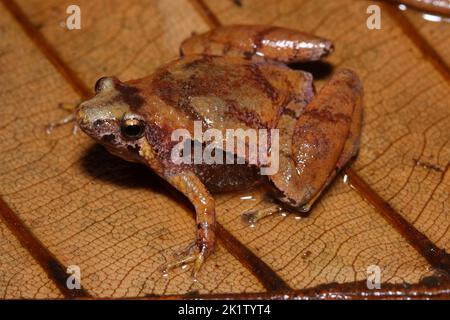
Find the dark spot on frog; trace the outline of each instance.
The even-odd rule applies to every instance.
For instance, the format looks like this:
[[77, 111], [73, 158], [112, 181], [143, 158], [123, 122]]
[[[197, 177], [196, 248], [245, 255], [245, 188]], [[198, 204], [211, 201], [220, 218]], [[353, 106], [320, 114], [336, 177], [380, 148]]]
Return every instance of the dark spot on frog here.
[[253, 55], [253, 52], [245, 51], [244, 53], [243, 51], [244, 59], [249, 60], [253, 57], [254, 53]]
[[120, 83], [116, 83], [115, 85], [115, 89], [121, 93], [120, 98], [127, 104], [128, 104], [133, 111], [137, 111], [145, 102], [144, 98], [139, 94], [140, 92], [141, 91], [137, 88], [126, 84]]
[[[109, 143], [113, 142], [116, 138], [117, 137], [113, 134], [106, 134], [102, 136], [101, 140], [104, 142]], [[96, 122], [99, 121], [98, 119]]]
[[140, 146], [136, 144], [134, 145], [128, 145], [127, 148], [129, 152], [130, 150], [130, 152], [135, 154], [139, 154], [140, 148]]
[[242, 7], [243, 3], [242, 4], [243, 0], [233, 0], [233, 3], [239, 7]]
[[289, 116], [290, 118], [297, 119], [299, 117], [296, 113], [295, 110], [293, 110], [289, 108], [284, 108], [283, 111], [283, 115]]
[[96, 129], [102, 126], [105, 122], [105, 120], [101, 119], [97, 119], [99, 120], [95, 120], [93, 123], [93, 127]]

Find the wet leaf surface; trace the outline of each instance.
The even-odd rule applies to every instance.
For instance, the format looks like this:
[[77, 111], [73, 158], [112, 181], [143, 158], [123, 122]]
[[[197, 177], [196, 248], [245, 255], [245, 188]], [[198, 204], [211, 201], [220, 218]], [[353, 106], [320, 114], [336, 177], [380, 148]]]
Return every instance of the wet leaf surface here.
[[[360, 155], [351, 166], [367, 184], [410, 223], [442, 249], [450, 250], [450, 174], [448, 170], [450, 157], [450, 93], [447, 76], [405, 30], [404, 18], [411, 22], [416, 32], [444, 61], [448, 58], [445, 34], [449, 33], [449, 24], [430, 25], [413, 12], [395, 14], [390, 6], [382, 4], [382, 30], [367, 30], [366, 23], [368, 1], [244, 1], [240, 8], [232, 1], [206, 1], [203, 6], [197, 1], [78, 1], [82, 11], [82, 29], [70, 31], [60, 26], [66, 17], [67, 1], [21, 1], [0, 11], [0, 70], [0, 97], [4, 106], [0, 110], [0, 127], [2, 158], [0, 170], [0, 194], [8, 207], [61, 266], [79, 265], [83, 289], [93, 297], [141, 297], [149, 295], [260, 293], [278, 286], [302, 289], [335, 282], [342, 283], [366, 280], [368, 266], [377, 265], [382, 269], [382, 283], [417, 283], [436, 272], [431, 264], [356, 191], [344, 183], [342, 174], [323, 195], [308, 217], [280, 214], [262, 221], [254, 227], [243, 225], [241, 213], [272, 205], [262, 190], [216, 195], [218, 221], [223, 229], [217, 251], [207, 262], [195, 284], [186, 270], [177, 270], [164, 277], [158, 267], [193, 239], [195, 228], [191, 207], [146, 168], [113, 157], [82, 134], [72, 135], [70, 127], [59, 128], [47, 136], [44, 125], [64, 115], [56, 106], [62, 102], [77, 103], [99, 77], [113, 74], [124, 80], [144, 76], [166, 61], [177, 57], [179, 43], [193, 32], [207, 31], [214, 23], [264, 23], [291, 27], [332, 39], [337, 50], [325, 63], [297, 66], [314, 72], [319, 88], [333, 71], [341, 67], [353, 68], [363, 78], [366, 96], [363, 132]], [[60, 297], [64, 294], [27, 245], [17, 240], [5, 222], [0, 223], [0, 294], [8, 298], [29, 297]], [[66, 68], [62, 71], [49, 56], [57, 55]], [[40, 34], [43, 39], [31, 41], [30, 32]], [[205, 16], [205, 5], [213, 15]]]

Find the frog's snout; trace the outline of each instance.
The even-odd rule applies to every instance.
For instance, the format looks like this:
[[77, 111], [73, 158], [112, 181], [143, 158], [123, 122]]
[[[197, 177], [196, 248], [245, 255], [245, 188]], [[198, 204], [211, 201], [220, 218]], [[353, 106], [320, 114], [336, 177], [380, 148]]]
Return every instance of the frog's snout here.
[[75, 112], [75, 118], [78, 125], [81, 129], [85, 130], [87, 125], [91, 122], [88, 120], [88, 116], [86, 112], [86, 107], [83, 103], [79, 105]]
[[96, 109], [84, 101], [83, 103], [79, 105], [76, 111], [75, 116], [76, 121], [78, 125], [82, 130], [90, 135], [95, 134], [95, 130], [99, 123], [102, 117]]

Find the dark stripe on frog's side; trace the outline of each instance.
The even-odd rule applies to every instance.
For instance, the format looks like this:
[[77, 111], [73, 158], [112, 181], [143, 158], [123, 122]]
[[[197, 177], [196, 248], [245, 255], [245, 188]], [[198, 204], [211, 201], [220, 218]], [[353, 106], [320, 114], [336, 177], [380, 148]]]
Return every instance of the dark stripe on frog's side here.
[[[147, 141], [151, 146], [153, 151], [159, 159], [167, 164], [171, 158], [171, 153], [173, 148], [179, 141], [171, 141], [172, 128], [161, 127], [151, 122], [148, 122], [146, 127], [145, 136]], [[178, 167], [182, 167], [182, 165]]]
[[317, 110], [313, 109], [315, 110], [308, 110], [304, 112], [304, 116], [309, 116], [316, 119], [320, 121], [326, 121], [334, 123], [341, 121], [347, 123], [351, 123], [351, 117], [346, 114], [342, 113], [333, 113], [326, 110]]
[[268, 128], [268, 124], [263, 122], [260, 116], [256, 113], [248, 110], [238, 105], [235, 100], [229, 99], [225, 101], [227, 107], [227, 111], [225, 113], [226, 116], [232, 119], [236, 119], [245, 124], [247, 127], [257, 129]]
[[[261, 71], [257, 63], [244, 63], [241, 65], [236, 65], [232, 67], [243, 67], [249, 73], [243, 75], [242, 82], [243, 84], [247, 80], [252, 80], [256, 83], [258, 88], [268, 97], [274, 102], [278, 97], [278, 94], [276, 90], [265, 77]], [[206, 80], [209, 75], [208, 70], [213, 70], [219, 67], [227, 71], [223, 66], [214, 63], [214, 59], [220, 59], [222, 57], [202, 55], [197, 59], [183, 65], [183, 68], [187, 70], [195, 70], [196, 67], [200, 70], [205, 70]], [[201, 88], [207, 90], [198, 90], [194, 93], [198, 96], [203, 95], [213, 94], [217, 96], [226, 93], [231, 93], [230, 90], [222, 90], [226, 88], [223, 86], [212, 85], [208, 80], [208, 86], [204, 86]], [[232, 79], [229, 79], [227, 74], [225, 73], [223, 78], [217, 80], [229, 81], [230, 84]], [[202, 80], [201, 78], [196, 80]]]
[[120, 95], [116, 95], [117, 99], [119, 99], [123, 101], [130, 106], [130, 109], [135, 111], [139, 109], [145, 102], [145, 100], [140, 94], [140, 90], [136, 87], [121, 83], [114, 83], [116, 84], [114, 86], [116, 90], [120, 92]]
[[277, 91], [276, 90], [270, 83], [263, 74], [257, 64], [256, 64], [251, 63], [246, 65], [247, 70], [252, 74], [253, 78], [256, 82], [258, 84], [259, 90], [260, 88], [269, 99], [273, 102], [277, 100], [279, 96]]
[[[172, 74], [168, 71], [164, 71], [156, 75], [152, 81], [152, 85], [153, 91], [156, 95], [168, 105], [173, 107], [181, 111], [193, 121], [200, 121], [204, 122], [204, 118], [193, 108], [189, 100], [191, 96], [187, 91], [191, 88], [189, 83], [182, 80], [175, 79]], [[181, 88], [181, 92], [179, 88]]]
[[[256, 128], [264, 128], [268, 125], [263, 123], [259, 114], [253, 111], [246, 109], [245, 106], [238, 106], [238, 104], [234, 99], [230, 99], [235, 91], [239, 91], [241, 85], [250, 83], [251, 86], [259, 91], [274, 103], [279, 97], [278, 93], [262, 73], [257, 64], [245, 63], [235, 65], [225, 66], [218, 63], [214, 63], [214, 59], [221, 59], [221, 57], [208, 56], [202, 55], [195, 59], [179, 66], [175, 66], [175, 71], [185, 70], [186, 77], [176, 78], [170, 70], [164, 70], [159, 72], [152, 81], [153, 93], [167, 104], [177, 109], [186, 115], [190, 120], [199, 120], [205, 123], [203, 115], [198, 112], [191, 103], [191, 99], [197, 97], [214, 97], [223, 100], [228, 109], [223, 111], [225, 116], [238, 120], [251, 127], [256, 126]], [[236, 77], [234, 68], [242, 68], [238, 73], [242, 78]]]

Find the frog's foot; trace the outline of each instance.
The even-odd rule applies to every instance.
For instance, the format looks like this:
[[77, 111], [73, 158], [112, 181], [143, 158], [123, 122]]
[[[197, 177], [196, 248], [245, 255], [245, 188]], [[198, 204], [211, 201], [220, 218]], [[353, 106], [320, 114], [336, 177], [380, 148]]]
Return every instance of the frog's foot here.
[[[52, 132], [55, 127], [58, 127], [75, 121], [75, 111], [77, 107], [77, 104], [64, 103], [60, 103], [58, 106], [62, 109], [67, 111], [71, 113], [70, 114], [60, 119], [50, 123], [46, 126], [46, 131], [49, 135]], [[76, 134], [78, 127], [75, 123], [72, 128], [72, 134]]]
[[206, 243], [202, 243], [202, 241], [197, 240], [181, 251], [176, 253], [174, 259], [168, 262], [161, 267], [161, 271], [166, 274], [171, 270], [176, 268], [185, 266], [188, 264], [193, 263], [192, 276], [195, 281], [197, 276], [197, 275], [207, 257], [211, 254], [213, 250], [213, 246], [209, 245]]
[[[166, 264], [163, 268], [163, 273], [171, 269], [191, 263], [193, 263], [192, 275], [195, 278], [202, 265], [208, 256], [213, 252], [215, 245], [215, 212], [214, 199], [198, 177], [191, 171], [182, 171], [175, 174], [166, 172], [158, 173], [163, 177], [174, 187], [185, 195], [195, 207], [196, 214], [197, 232], [196, 241], [185, 250], [178, 254], [178, 257]], [[159, 168], [155, 167], [157, 173]]]
[[277, 205], [275, 205], [270, 207], [262, 209], [252, 211], [244, 212], [241, 216], [242, 221], [247, 225], [252, 226], [253, 226], [257, 223], [262, 219], [282, 211], [281, 207]]

